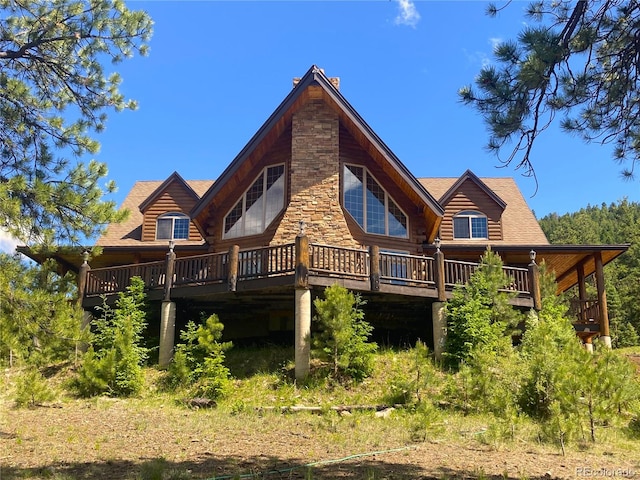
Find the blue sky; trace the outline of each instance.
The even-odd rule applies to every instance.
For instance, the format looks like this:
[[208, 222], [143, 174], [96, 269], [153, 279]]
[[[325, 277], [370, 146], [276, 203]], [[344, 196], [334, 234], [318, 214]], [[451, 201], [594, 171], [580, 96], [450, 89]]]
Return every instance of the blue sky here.
[[547, 132], [536, 146], [532, 158], [538, 178], [538, 191], [534, 181], [512, 168], [500, 168], [497, 159], [483, 149], [488, 135], [480, 117], [470, 108], [458, 103], [457, 89], [472, 82], [482, 65], [491, 62], [494, 42], [514, 37], [523, 26], [525, 2], [516, 1], [496, 18], [485, 16], [486, 1], [415, 1], [403, 0], [355, 1], [128, 1], [129, 8], [146, 10], [156, 23], [148, 57], [135, 57], [114, 67], [122, 76], [121, 92], [139, 102], [139, 110], [111, 114], [105, 131], [97, 136], [103, 147], [95, 158], [109, 165], [109, 179], [115, 180], [120, 190], [111, 198], [120, 203], [136, 180], [163, 180], [176, 169], [185, 179], [216, 179], [291, 90], [293, 77], [301, 76], [314, 64], [324, 69], [327, 75], [341, 77], [341, 92], [371, 127], [417, 177], [459, 177], [468, 167], [480, 176], [514, 176], [538, 218], [552, 212], [564, 213], [621, 199], [640, 200], [640, 182], [623, 181], [607, 147], [583, 144], [580, 140], [555, 131]]

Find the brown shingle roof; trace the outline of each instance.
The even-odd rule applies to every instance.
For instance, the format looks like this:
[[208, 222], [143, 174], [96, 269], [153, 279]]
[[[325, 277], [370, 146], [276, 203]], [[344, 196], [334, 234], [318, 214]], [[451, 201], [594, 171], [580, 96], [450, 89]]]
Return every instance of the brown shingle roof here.
[[[140, 211], [139, 207], [144, 202], [162, 185], [164, 181], [138, 181], [134, 185], [122, 204], [120, 210], [129, 210], [129, 216], [123, 223], [110, 225], [105, 233], [97, 240], [96, 245], [105, 247], [108, 246], [139, 246], [142, 244], [141, 239], [141, 232], [143, 219], [143, 215]], [[210, 180], [192, 180], [186, 182], [195, 192], [200, 198], [214, 182]], [[146, 241], [143, 245], [166, 245], [167, 240], [160, 240], [158, 241]], [[184, 245], [200, 245], [204, 241], [179, 241]]]
[[[497, 245], [545, 245], [549, 243], [533, 213], [526, 202], [513, 178], [481, 178], [479, 179], [507, 204], [502, 216], [503, 240], [490, 243]], [[419, 178], [420, 183], [438, 200], [452, 187], [459, 177], [453, 178]], [[463, 243], [478, 243], [471, 240]]]

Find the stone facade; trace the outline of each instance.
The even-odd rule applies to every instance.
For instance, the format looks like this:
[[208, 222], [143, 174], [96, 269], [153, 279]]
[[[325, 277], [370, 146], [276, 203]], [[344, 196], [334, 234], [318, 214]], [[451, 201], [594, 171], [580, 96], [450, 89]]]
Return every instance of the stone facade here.
[[306, 232], [311, 242], [347, 247], [358, 247], [347, 225], [340, 203], [339, 119], [337, 113], [320, 100], [312, 100], [295, 113], [292, 120], [292, 140], [289, 179], [290, 201], [276, 232], [271, 241], [271, 246], [291, 242], [299, 232], [299, 221], [306, 222]]

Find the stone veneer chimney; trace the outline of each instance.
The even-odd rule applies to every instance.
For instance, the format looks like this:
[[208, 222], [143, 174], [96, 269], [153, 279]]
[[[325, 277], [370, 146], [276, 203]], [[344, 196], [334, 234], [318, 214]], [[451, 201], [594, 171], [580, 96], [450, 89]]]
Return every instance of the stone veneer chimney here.
[[303, 220], [306, 224], [306, 232], [311, 242], [323, 243], [347, 247], [359, 246], [348, 229], [340, 203], [339, 115], [319, 99], [311, 100], [292, 116], [292, 139], [289, 178], [291, 197], [283, 218], [271, 242], [274, 245], [291, 242], [299, 232], [299, 222]]

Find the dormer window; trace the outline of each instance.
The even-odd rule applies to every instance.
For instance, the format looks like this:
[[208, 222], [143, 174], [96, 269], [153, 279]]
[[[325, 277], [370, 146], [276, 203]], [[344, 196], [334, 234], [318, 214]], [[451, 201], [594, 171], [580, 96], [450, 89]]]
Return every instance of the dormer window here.
[[159, 216], [157, 219], [156, 230], [156, 240], [187, 240], [189, 236], [189, 228], [190, 220], [188, 216], [184, 214], [176, 212], [171, 212]]
[[393, 200], [366, 168], [359, 166], [345, 164], [343, 180], [344, 200], [344, 207], [365, 232], [404, 238], [408, 237], [408, 221], [406, 215]]
[[476, 211], [461, 211], [453, 217], [453, 223], [454, 239], [488, 239], [488, 224], [486, 215]]
[[284, 207], [285, 195], [285, 184], [284, 165], [276, 165], [263, 170], [242, 197], [225, 217], [224, 222], [223, 238], [232, 238], [263, 233]]

